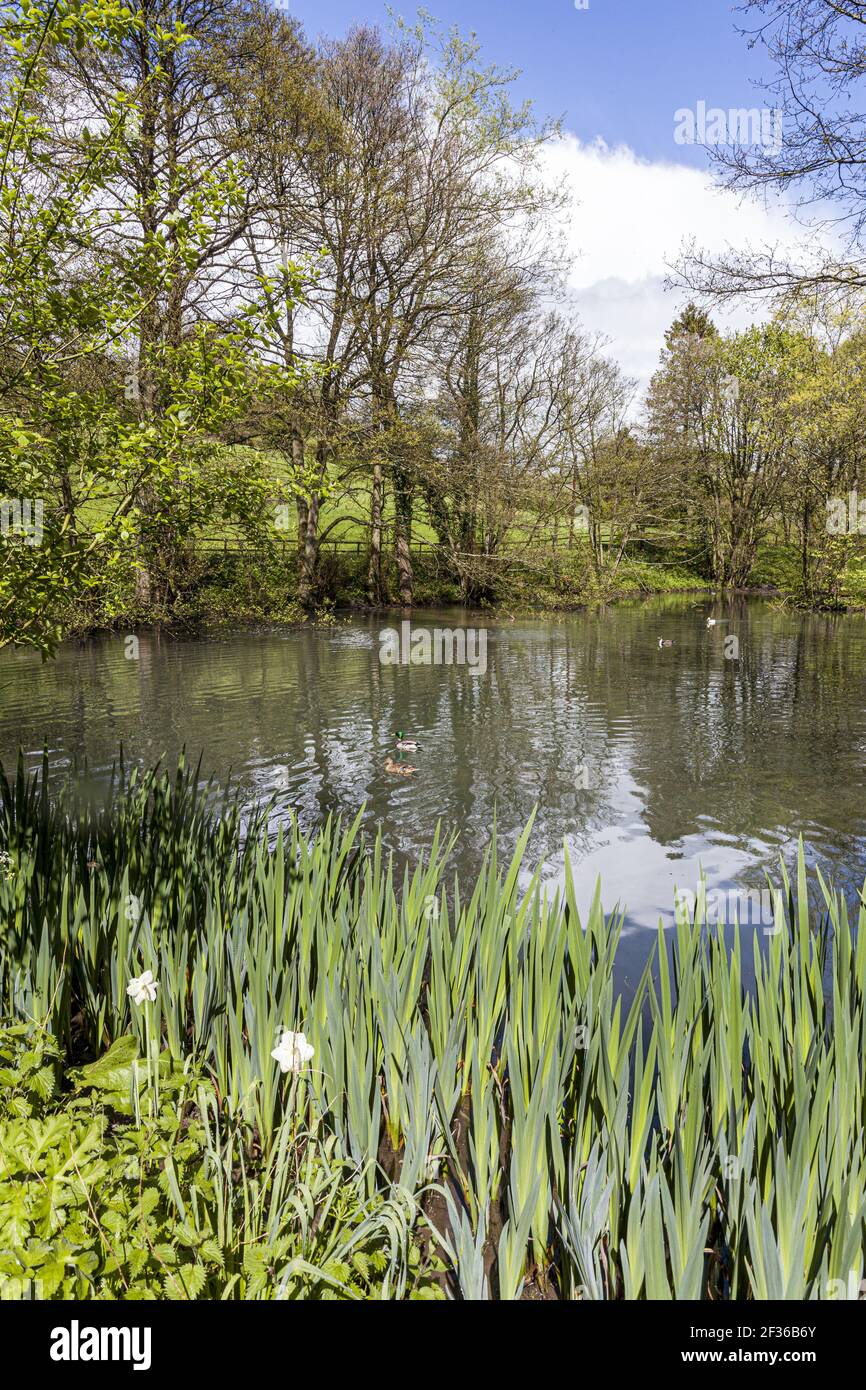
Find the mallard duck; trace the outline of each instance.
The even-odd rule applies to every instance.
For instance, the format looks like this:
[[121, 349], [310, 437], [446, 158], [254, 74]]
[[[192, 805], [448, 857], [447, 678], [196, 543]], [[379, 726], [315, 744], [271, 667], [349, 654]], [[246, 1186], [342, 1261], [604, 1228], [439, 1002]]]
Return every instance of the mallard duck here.
[[397, 749], [405, 751], [416, 751], [419, 746], [418, 740], [414, 737], [406, 734], [402, 730], [398, 730], [395, 736], [397, 741], [396, 744]]
[[666, 647], [673, 647], [673, 639], [667, 638], [659, 638], [658, 642], [658, 646], [660, 649]]
[[391, 774], [405, 776], [409, 776], [415, 773], [417, 769], [411, 765], [399, 763], [389, 756], [385, 760], [385, 771]]

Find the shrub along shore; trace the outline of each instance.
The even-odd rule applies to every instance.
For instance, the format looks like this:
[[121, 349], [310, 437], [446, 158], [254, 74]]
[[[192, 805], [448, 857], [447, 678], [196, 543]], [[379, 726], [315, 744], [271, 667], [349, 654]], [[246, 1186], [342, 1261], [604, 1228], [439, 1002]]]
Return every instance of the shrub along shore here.
[[[372, 612], [401, 608], [395, 570], [385, 567], [382, 600], [371, 606], [367, 593], [364, 556], [328, 555], [320, 564], [320, 582], [308, 606], [299, 602], [294, 557], [280, 547], [258, 555], [246, 553], [211, 554], [201, 559], [195, 575], [169, 610], [157, 604], [142, 605], [126, 590], [106, 596], [94, 591], [69, 608], [60, 636], [70, 640], [109, 631], [126, 633], [155, 626], [184, 636], [249, 626], [280, 626], [330, 620], [335, 612]], [[590, 568], [583, 548], [528, 558], [517, 555], [488, 575], [490, 582], [467, 605], [497, 615], [571, 612], [622, 601], [689, 593], [719, 598], [749, 595], [775, 598], [789, 606], [814, 610], [829, 608], [861, 613], [866, 605], [866, 570], [850, 566], [842, 590], [832, 603], [804, 600], [796, 585], [796, 558], [783, 551], [765, 550], [746, 588], [721, 590], [681, 549], [645, 546], [624, 561], [615, 574], [602, 583]], [[435, 552], [416, 559], [413, 609], [467, 606], [466, 596]]]
[[229, 795], [201, 789], [196, 770], [118, 773], [102, 806], [19, 767], [0, 787], [0, 1282], [49, 1297], [310, 1298], [820, 1299], [837, 1297], [862, 1279], [866, 1183], [863, 1058], [866, 933], [822, 880], [823, 910], [810, 914], [805, 866], [775, 894], [776, 930], [761, 938], [707, 928], [701, 904], [660, 942], [628, 1009], [616, 992], [615, 966], [621, 921], [604, 917], [598, 897], [582, 922], [569, 865], [559, 894], [517, 887], [529, 829], [506, 864], [492, 847], [475, 883], [452, 881], [438, 833], [427, 859], [399, 875], [378, 840], [364, 844], [359, 825], [330, 820], [309, 836], [293, 820], [274, 833], [264, 812], [243, 826]]

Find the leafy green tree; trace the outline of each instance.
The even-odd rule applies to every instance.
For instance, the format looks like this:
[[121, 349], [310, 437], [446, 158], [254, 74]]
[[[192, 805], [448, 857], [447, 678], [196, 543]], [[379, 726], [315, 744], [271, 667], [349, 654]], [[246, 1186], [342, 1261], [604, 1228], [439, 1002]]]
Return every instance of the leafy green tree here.
[[746, 586], [761, 543], [773, 528], [792, 471], [793, 449], [789, 402], [800, 376], [805, 348], [802, 336], [776, 323], [725, 336], [680, 332], [671, 336], [649, 396], [650, 435], [659, 459], [671, 465], [679, 478], [683, 519], [704, 548], [712, 577], [721, 588]]
[[665, 342], [667, 349], [671, 350], [678, 338], [684, 335], [690, 336], [703, 340], [718, 337], [718, 331], [707, 312], [703, 309], [690, 302], [672, 324], [665, 334]]
[[[139, 378], [128, 370], [141, 345], [142, 322], [179, 276], [183, 278], [210, 236], [227, 192], [218, 174], [202, 180], [169, 233], [162, 227], [126, 245], [122, 255], [103, 256], [100, 200], [123, 160], [130, 120], [140, 111], [143, 91], [118, 87], [107, 118], [80, 129], [59, 160], [54, 135], [46, 122], [45, 99], [52, 69], [63, 56], [87, 45], [109, 55], [140, 32], [142, 18], [110, 0], [70, 0], [43, 5], [27, 2], [0, 10], [0, 47], [5, 75], [0, 108], [0, 479], [3, 563], [0, 573], [0, 645], [23, 641], [49, 653], [73, 607], [133, 566], [143, 544], [165, 542], [151, 502], [159, 498], [161, 519], [181, 526], [180, 496], [190, 501], [189, 527], [202, 515], [204, 485], [219, 456], [218, 431], [263, 385], [275, 384], [276, 369], [259, 368], [253, 349], [262, 331], [262, 310], [251, 304], [220, 329], [203, 324], [177, 342], [151, 342], [141, 362], [161, 401], [160, 411], [141, 410]], [[186, 37], [180, 27], [155, 30], [162, 62], [169, 62]], [[213, 495], [221, 507], [230, 501], [224, 481]], [[159, 63], [147, 81], [159, 79]]]
[[795, 596], [810, 607], [834, 607], [843, 602], [847, 568], [862, 545], [859, 499], [866, 470], [866, 336], [861, 315], [834, 315], [839, 335], [836, 341], [820, 340], [811, 333], [802, 337], [801, 368], [788, 405], [794, 449], [793, 464], [785, 501], [785, 517], [799, 541], [799, 579]]

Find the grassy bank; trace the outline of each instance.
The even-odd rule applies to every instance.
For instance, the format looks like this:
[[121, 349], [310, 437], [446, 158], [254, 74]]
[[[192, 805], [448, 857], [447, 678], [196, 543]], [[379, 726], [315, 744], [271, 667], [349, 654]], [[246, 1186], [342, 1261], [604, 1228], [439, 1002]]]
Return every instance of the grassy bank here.
[[[335, 609], [367, 610], [367, 559], [362, 550], [322, 550], [312, 608], [300, 605], [295, 547], [265, 540], [260, 550], [191, 552], [171, 605], [137, 605], [131, 575], [78, 601], [67, 614], [65, 636], [76, 637], [107, 630], [127, 632], [156, 623], [184, 635], [243, 626], [294, 624], [328, 617]], [[471, 607], [499, 614], [565, 612], [621, 600], [676, 593], [715, 594], [713, 583], [683, 546], [646, 541], [623, 559], [614, 572], [598, 578], [583, 545], [552, 551], [512, 550], [474, 566], [481, 583]], [[442, 608], [465, 603], [460, 584], [441, 552], [426, 549], [413, 555], [415, 609]], [[769, 545], [761, 550], [750, 580], [751, 591], [774, 594], [798, 607], [799, 557], [790, 549]], [[866, 564], [853, 559], [838, 601], [853, 611], [866, 606]], [[384, 587], [392, 605], [398, 602], [399, 581], [392, 556], [384, 560]]]
[[[336, 609], [367, 610], [366, 556], [354, 552], [324, 551], [320, 559], [313, 610], [304, 609], [299, 602], [294, 550], [276, 546], [258, 553], [214, 553], [193, 557], [179, 594], [170, 608], [136, 605], [131, 583], [107, 595], [97, 594], [76, 605], [69, 614], [65, 632], [66, 637], [84, 636], [106, 630], [127, 631], [156, 622], [180, 633], [206, 632], [244, 625], [293, 624], [327, 616]], [[600, 603], [657, 594], [713, 591], [708, 580], [676, 555], [644, 554], [625, 560], [613, 578], [600, 585], [584, 553], [563, 551], [557, 554], [509, 555], [488, 562], [482, 594], [471, 606], [495, 612], [566, 612]], [[414, 608], [441, 608], [465, 603], [460, 586], [439, 554], [425, 551], [414, 556]], [[396, 567], [391, 559], [384, 566], [386, 592], [396, 604], [399, 588]]]
[[[491, 851], [475, 884], [452, 883], [437, 839], [428, 860], [398, 879], [378, 843], [362, 845], [358, 827], [329, 822], [310, 840], [293, 824], [269, 838], [262, 820], [244, 838], [232, 803], [199, 793], [194, 775], [134, 775], [99, 808], [22, 773], [0, 785], [0, 1059], [4, 1091], [0, 1124], [0, 1271], [9, 1289], [37, 1280], [44, 1296], [313, 1298], [824, 1299], [862, 1278], [866, 1183], [863, 1041], [866, 1028], [866, 910], [850, 925], [843, 902], [825, 889], [826, 912], [810, 919], [805, 869], [777, 895], [775, 934], [733, 940], [682, 917], [625, 1010], [613, 982], [620, 927], [595, 907], [581, 923], [570, 869], [558, 897], [517, 889], [526, 836], [506, 865]], [[744, 990], [746, 959], [754, 960], [755, 989]]]

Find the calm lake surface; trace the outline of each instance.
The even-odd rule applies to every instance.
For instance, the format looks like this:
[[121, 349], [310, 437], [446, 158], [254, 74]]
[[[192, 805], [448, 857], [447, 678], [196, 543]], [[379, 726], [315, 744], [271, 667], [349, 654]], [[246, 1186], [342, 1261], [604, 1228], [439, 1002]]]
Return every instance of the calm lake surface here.
[[[600, 876], [604, 907], [624, 909], [636, 962], [661, 916], [669, 925], [675, 890], [694, 892], [701, 874], [716, 897], [765, 886], [767, 869], [776, 879], [780, 854], [790, 863], [801, 833], [809, 856], [854, 901], [866, 875], [866, 619], [793, 614], [759, 599], [715, 603], [682, 595], [556, 618], [496, 620], [454, 611], [413, 615], [412, 628], [487, 626], [487, 670], [474, 676], [468, 667], [382, 665], [381, 630], [399, 625], [399, 617], [352, 618], [328, 627], [183, 642], [141, 634], [137, 659], [129, 659], [122, 635], [68, 646], [49, 664], [25, 652], [0, 656], [0, 758], [9, 765], [21, 744], [35, 766], [45, 742], [55, 768], [85, 758], [98, 781], [122, 744], [129, 759], [173, 761], [183, 746], [220, 780], [229, 773], [249, 803], [272, 796], [311, 825], [332, 809], [353, 813], [362, 803], [401, 857], [428, 846], [437, 820], [461, 833], [454, 864], [468, 878], [477, 868], [496, 814], [503, 848], [510, 847], [537, 804], [529, 857], [556, 883], [567, 843], [585, 904]], [[383, 770], [398, 727], [420, 738], [416, 776], [403, 779]], [[739, 642], [739, 660], [725, 656], [731, 637]]]

